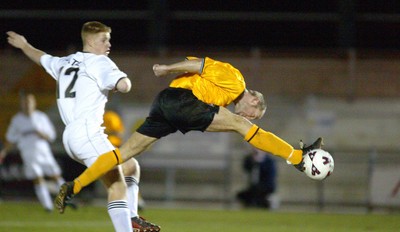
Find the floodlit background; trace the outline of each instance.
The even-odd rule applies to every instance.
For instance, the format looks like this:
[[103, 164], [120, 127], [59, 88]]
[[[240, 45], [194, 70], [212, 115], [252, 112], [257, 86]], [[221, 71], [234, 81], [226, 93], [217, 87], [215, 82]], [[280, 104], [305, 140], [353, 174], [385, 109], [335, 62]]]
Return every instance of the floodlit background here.
[[[3, 143], [6, 128], [11, 118], [18, 110], [18, 92], [22, 89], [30, 89], [37, 95], [39, 108], [49, 114], [57, 127], [58, 139], [52, 148], [64, 170], [65, 179], [72, 180], [84, 168], [70, 160], [64, 152], [61, 142], [63, 126], [55, 106], [54, 83], [41, 68], [31, 62], [18, 51], [7, 44], [5, 31], [13, 30], [24, 35], [32, 45], [54, 55], [62, 56], [81, 49], [80, 34], [81, 25], [87, 21], [98, 20], [112, 27], [112, 50], [110, 56], [115, 62], [133, 80], [133, 90], [128, 94], [112, 94], [109, 105], [120, 112], [127, 127], [125, 139], [144, 118], [154, 96], [169, 83], [169, 79], [155, 79], [151, 68], [154, 63], [171, 63], [182, 60], [187, 56], [210, 57], [231, 63], [240, 70], [246, 79], [247, 87], [264, 92], [268, 105], [266, 116], [255, 123], [278, 135], [296, 147], [300, 139], [309, 144], [319, 136], [325, 137], [325, 148], [335, 157], [335, 169], [333, 175], [323, 182], [311, 181], [280, 159], [276, 159], [278, 167], [278, 187], [274, 197], [278, 210], [300, 209], [308, 211], [343, 212], [398, 212], [400, 205], [400, 98], [400, 2], [395, 0], [377, 1], [338, 0], [318, 1], [231, 1], [222, 4], [218, 1], [183, 1], [165, 0], [131, 1], [27, 1], [14, 0], [0, 2], [0, 109], [0, 138]], [[141, 192], [149, 207], [171, 206], [176, 208], [198, 205], [228, 209], [242, 209], [235, 198], [237, 192], [246, 186], [247, 177], [241, 167], [242, 158], [250, 149], [237, 134], [203, 134], [194, 132], [184, 136], [178, 133], [162, 140], [139, 158], [142, 168]], [[20, 173], [21, 163], [15, 150], [0, 170], [0, 197], [6, 202], [18, 199], [35, 199], [31, 185]], [[87, 203], [95, 196], [94, 203], [105, 200], [105, 194], [100, 183], [95, 183], [78, 196], [79, 201]]]

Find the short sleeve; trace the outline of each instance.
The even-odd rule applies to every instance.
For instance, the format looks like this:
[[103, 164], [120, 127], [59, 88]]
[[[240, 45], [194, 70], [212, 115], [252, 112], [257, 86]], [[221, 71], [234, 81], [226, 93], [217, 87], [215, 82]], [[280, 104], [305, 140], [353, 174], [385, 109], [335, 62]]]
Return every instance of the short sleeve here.
[[88, 72], [93, 78], [97, 78], [98, 86], [99, 84], [100, 89], [105, 90], [110, 90], [114, 89], [118, 81], [122, 78], [127, 77], [126, 73], [120, 71], [116, 64], [109, 58], [106, 56], [99, 56], [93, 64], [89, 67]]
[[40, 62], [42, 66], [50, 76], [51, 76], [56, 80], [58, 79], [59, 75], [58, 75], [65, 62], [67, 62], [68, 61], [64, 58], [56, 57], [57, 56], [52, 56], [48, 54], [46, 54], [42, 56], [41, 55]]

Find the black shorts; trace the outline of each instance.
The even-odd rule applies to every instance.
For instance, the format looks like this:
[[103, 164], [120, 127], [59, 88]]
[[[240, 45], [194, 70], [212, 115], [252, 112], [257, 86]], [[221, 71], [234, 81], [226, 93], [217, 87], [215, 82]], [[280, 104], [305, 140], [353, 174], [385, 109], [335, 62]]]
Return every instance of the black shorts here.
[[184, 134], [189, 131], [194, 130], [201, 131], [205, 131], [212, 121], [215, 115], [219, 110], [219, 106], [207, 104], [197, 99], [193, 94], [191, 90], [180, 88], [167, 88], [160, 92], [152, 104], [149, 115], [141, 126], [137, 130], [137, 132], [150, 137], [160, 138], [177, 131], [178, 130]]

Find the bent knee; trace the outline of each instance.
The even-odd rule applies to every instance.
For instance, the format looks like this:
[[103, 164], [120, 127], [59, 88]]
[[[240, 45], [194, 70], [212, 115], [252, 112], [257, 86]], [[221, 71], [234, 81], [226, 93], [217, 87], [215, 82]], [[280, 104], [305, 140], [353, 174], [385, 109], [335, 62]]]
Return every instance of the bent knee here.
[[140, 166], [137, 160], [133, 158], [130, 159], [122, 164], [122, 167], [124, 176], [133, 176], [138, 177], [140, 174]]

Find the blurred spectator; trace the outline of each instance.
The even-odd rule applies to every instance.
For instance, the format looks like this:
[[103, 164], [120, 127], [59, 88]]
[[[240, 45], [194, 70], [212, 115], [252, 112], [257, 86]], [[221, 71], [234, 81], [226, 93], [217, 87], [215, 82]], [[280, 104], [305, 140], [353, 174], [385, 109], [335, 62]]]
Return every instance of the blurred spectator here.
[[4, 146], [0, 152], [0, 164], [2, 164], [9, 151], [16, 145], [20, 152], [26, 178], [33, 181], [35, 193], [43, 207], [47, 211], [53, 211], [53, 202], [47, 185], [45, 179], [47, 177], [56, 182], [59, 188], [65, 181], [61, 176], [61, 170], [53, 155], [49, 143], [54, 141], [56, 137], [56, 132], [52, 123], [46, 114], [36, 109], [36, 97], [32, 94], [22, 94], [20, 98], [21, 111], [14, 115], [8, 128], [6, 134], [6, 141]]
[[250, 153], [245, 156], [243, 162], [243, 167], [244, 171], [248, 174], [248, 186], [244, 190], [240, 191], [237, 195], [238, 200], [246, 207], [274, 208], [278, 207], [277, 206], [272, 198], [272, 194], [276, 192], [276, 183], [277, 171], [275, 161], [269, 154], [265, 152], [258, 149], [252, 149]]
[[112, 144], [116, 147], [120, 147], [122, 145], [123, 139], [123, 135], [125, 128], [124, 129], [124, 124], [122, 119], [117, 112], [116, 112], [112, 110], [106, 110], [104, 116], [104, 121], [103, 125], [105, 128], [105, 132], [108, 136], [108, 138]]

